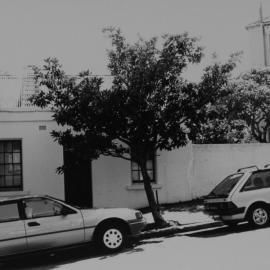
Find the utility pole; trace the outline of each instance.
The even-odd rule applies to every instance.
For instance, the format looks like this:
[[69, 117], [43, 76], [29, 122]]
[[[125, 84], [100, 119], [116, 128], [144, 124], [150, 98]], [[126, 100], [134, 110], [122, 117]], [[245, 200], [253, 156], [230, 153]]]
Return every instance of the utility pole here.
[[261, 30], [262, 35], [263, 51], [263, 59], [265, 68], [267, 66], [266, 47], [265, 40], [266, 42], [265, 35], [265, 30], [263, 21], [263, 17], [262, 2], [260, 2], [259, 14], [259, 18]]

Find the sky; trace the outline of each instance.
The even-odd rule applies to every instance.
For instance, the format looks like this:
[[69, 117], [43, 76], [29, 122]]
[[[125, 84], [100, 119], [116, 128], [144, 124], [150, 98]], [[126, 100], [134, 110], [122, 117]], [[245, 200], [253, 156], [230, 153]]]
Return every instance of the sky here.
[[[107, 67], [107, 55], [106, 50], [110, 48], [110, 42], [102, 32], [102, 28], [110, 26], [120, 27], [129, 42], [134, 42], [140, 36], [146, 39], [155, 36], [160, 36], [165, 33], [178, 34], [187, 31], [193, 36], [201, 37], [201, 43], [205, 48], [205, 56], [200, 66], [191, 68], [187, 76], [192, 80], [199, 77], [203, 67], [210, 62], [212, 53], [216, 52], [221, 59], [226, 59], [232, 52], [243, 51], [244, 53], [240, 70], [247, 70], [250, 66], [248, 33], [244, 26], [259, 19], [259, 4], [262, 3], [264, 16], [270, 16], [270, 0], [264, 0], [135, 0], [0, 0], [0, 25], [1, 29], [0, 56], [0, 71], [10, 73], [18, 77], [22, 75], [22, 67], [28, 65], [36, 65], [41, 66], [45, 57], [57, 57], [67, 74], [74, 74], [87, 69], [98, 75], [108, 74]], [[0, 82], [0, 96], [13, 97], [18, 91], [16, 83], [12, 87], [12, 82], [5, 82], [6, 86], [2, 87]]]

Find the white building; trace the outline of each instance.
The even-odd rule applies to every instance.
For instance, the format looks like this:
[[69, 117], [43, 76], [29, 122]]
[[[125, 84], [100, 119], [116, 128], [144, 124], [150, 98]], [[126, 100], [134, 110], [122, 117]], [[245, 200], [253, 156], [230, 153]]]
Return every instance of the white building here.
[[[137, 208], [147, 206], [147, 200], [137, 165], [127, 161], [110, 157], [102, 157], [91, 164], [82, 164], [82, 167], [73, 169], [65, 175], [56, 174], [56, 168], [72, 160], [72, 156], [67, 152], [63, 153], [63, 148], [53, 141], [50, 132], [60, 127], [52, 120], [50, 112], [26, 108], [15, 109], [0, 111], [0, 196], [9, 196], [21, 194], [48, 194], [63, 199], [96, 207], [123, 206]], [[270, 162], [270, 144], [238, 144], [230, 145], [192, 145], [169, 152], [159, 152], [154, 159], [154, 163], [149, 162], [149, 171], [153, 176], [152, 186], [157, 193], [160, 203], [172, 203], [194, 199], [207, 194], [220, 180], [240, 167], [256, 164], [261, 166]]]

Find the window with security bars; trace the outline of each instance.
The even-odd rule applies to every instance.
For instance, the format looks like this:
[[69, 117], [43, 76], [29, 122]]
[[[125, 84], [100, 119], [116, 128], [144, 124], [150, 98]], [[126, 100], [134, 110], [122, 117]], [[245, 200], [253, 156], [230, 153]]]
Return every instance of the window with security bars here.
[[21, 140], [0, 140], [0, 191], [13, 191], [22, 190], [22, 149]]
[[[132, 183], [136, 184], [139, 183], [143, 183], [143, 178], [140, 167], [139, 166], [137, 162], [133, 161], [131, 161], [131, 173]], [[149, 177], [150, 175], [151, 182], [155, 183], [156, 181], [156, 175], [155, 170], [156, 168], [155, 155], [154, 153], [150, 155], [147, 161], [147, 170]]]

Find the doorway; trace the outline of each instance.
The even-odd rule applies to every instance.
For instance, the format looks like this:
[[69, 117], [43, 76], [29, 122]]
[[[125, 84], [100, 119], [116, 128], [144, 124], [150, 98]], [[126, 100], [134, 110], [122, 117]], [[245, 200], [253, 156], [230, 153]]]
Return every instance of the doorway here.
[[82, 207], [86, 207], [90, 208], [93, 206], [92, 199], [92, 170], [91, 161], [80, 158], [78, 154], [75, 154], [73, 150], [69, 149], [64, 149], [64, 172], [65, 194], [65, 201], [72, 204]]

